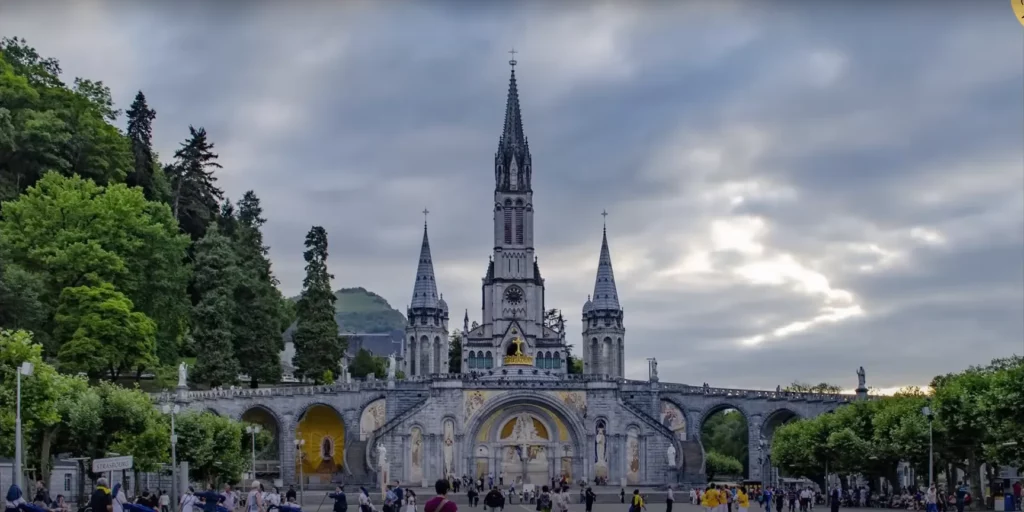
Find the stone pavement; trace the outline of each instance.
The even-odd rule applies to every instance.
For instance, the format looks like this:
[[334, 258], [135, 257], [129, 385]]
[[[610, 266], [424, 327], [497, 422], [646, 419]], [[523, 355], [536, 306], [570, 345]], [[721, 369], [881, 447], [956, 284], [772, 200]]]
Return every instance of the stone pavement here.
[[[617, 493], [613, 502], [605, 502], [603, 499], [593, 506], [592, 512], [628, 512], [628, 505], [619, 503]], [[324, 501], [322, 508], [317, 507], [324, 495], [317, 496], [317, 500], [313, 503], [307, 493], [307, 501], [308, 505], [303, 507], [303, 512], [332, 512], [332, 504], [330, 499]], [[660, 492], [657, 498], [653, 493], [648, 493], [649, 501], [646, 512], [665, 512], [664, 494]], [[458, 504], [460, 512], [491, 512], [481, 505], [475, 508], [468, 506], [465, 501], [465, 496], [456, 495], [454, 501]], [[510, 504], [506, 503], [505, 509], [500, 512], [537, 512], [534, 504]], [[704, 512], [703, 507], [690, 505], [688, 499], [683, 503], [676, 502], [673, 507], [673, 512]], [[423, 512], [423, 503], [432, 496], [432, 494], [418, 493], [419, 501], [417, 512]], [[876, 512], [888, 509], [874, 509], [842, 508], [841, 512], [865, 512], [870, 510]], [[571, 503], [569, 512], [584, 512], [584, 505], [577, 503]], [[828, 507], [819, 506], [814, 508], [814, 512], [828, 512]], [[349, 512], [357, 512], [357, 507], [354, 506], [355, 501], [350, 501]], [[747, 512], [760, 512], [764, 509], [752, 507]], [[379, 512], [379, 499], [374, 500]], [[607, 496], [599, 495], [600, 499]]]

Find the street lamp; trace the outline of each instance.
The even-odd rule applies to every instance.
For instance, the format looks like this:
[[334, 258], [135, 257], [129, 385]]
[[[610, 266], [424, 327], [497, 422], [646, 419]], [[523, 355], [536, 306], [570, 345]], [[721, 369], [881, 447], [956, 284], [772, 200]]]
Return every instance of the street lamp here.
[[162, 408], [163, 413], [171, 416], [171, 434], [170, 438], [171, 448], [171, 455], [172, 459], [171, 464], [172, 476], [171, 495], [171, 499], [173, 506], [177, 506], [178, 502], [178, 488], [179, 484], [177, 474], [176, 448], [177, 438], [175, 430], [175, 418], [181, 407], [177, 404], [164, 404]]
[[260, 433], [261, 429], [260, 425], [251, 425], [246, 427], [245, 431], [251, 435], [252, 439], [251, 449], [252, 465], [252, 480], [256, 480], [255, 449], [255, 440], [256, 436]]
[[21, 375], [29, 376], [33, 375], [34, 367], [32, 363], [24, 361], [18, 369], [16, 376], [16, 422], [14, 475], [13, 482], [17, 484], [20, 488], [26, 488], [23, 481], [24, 477], [22, 471], [23, 456], [22, 451], [22, 431], [21, 408]]
[[299, 502], [300, 508], [303, 504], [304, 493], [303, 476], [303, 470], [302, 463], [303, 455], [302, 448], [305, 444], [305, 439], [296, 439], [294, 442], [296, 447], [299, 470], [299, 482], [300, 486], [299, 493]]
[[921, 411], [924, 416], [928, 419], [929, 429], [929, 471], [928, 478], [930, 487], [934, 485], [933, 478], [933, 413], [929, 406], [924, 406]]

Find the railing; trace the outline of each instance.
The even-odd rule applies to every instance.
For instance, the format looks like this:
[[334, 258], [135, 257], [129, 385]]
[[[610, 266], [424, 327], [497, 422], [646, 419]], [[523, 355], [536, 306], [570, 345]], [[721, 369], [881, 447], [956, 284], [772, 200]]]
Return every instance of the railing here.
[[[559, 376], [559, 381], [533, 381], [521, 379], [517, 373], [510, 374], [506, 377], [501, 373], [502, 369], [498, 368], [483, 372], [460, 374], [439, 374], [411, 377], [394, 382], [396, 388], [409, 388], [424, 387], [434, 383], [459, 381], [469, 383], [478, 388], [548, 388], [583, 389], [587, 383], [602, 383], [649, 388], [654, 384], [648, 381], [633, 380], [596, 375], [561, 374], [557, 371], [534, 369], [527, 370], [522, 376], [536, 375]], [[205, 400], [314, 395], [389, 389], [387, 380], [366, 380], [324, 385], [280, 386], [261, 388], [241, 388], [217, 389], [185, 392], [186, 400]], [[660, 391], [681, 394], [753, 399], [814, 401], [843, 403], [855, 400], [857, 395], [842, 394], [734, 389], [671, 383], [657, 383]], [[178, 395], [173, 390], [149, 394], [153, 400], [159, 402], [173, 402]]]
[[675, 440], [675, 433], [670, 429], [638, 407], [626, 401], [620, 399], [619, 402], [621, 405], [643, 421], [650, 427], [672, 440]]

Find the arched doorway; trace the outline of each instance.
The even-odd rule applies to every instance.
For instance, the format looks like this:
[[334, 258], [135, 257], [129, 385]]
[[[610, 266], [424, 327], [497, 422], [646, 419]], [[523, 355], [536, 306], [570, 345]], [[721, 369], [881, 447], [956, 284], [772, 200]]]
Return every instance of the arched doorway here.
[[[275, 479], [281, 475], [280, 458], [280, 426], [277, 417], [269, 410], [261, 406], [256, 406], [245, 411], [240, 418], [242, 422], [259, 427], [270, 436], [270, 442], [255, 452], [255, 470], [258, 477]], [[246, 438], [246, 442], [251, 442], [251, 439]], [[247, 437], [252, 434], [246, 434]]]
[[467, 462], [475, 477], [495, 476], [495, 485], [547, 484], [553, 479], [565, 477], [569, 482], [584, 476], [584, 454], [592, 453], [583, 448], [585, 441], [580, 420], [560, 402], [517, 393], [510, 396], [493, 398], [476, 414], [467, 421], [467, 442], [464, 453], [471, 454]]
[[[704, 469], [709, 478], [716, 478], [720, 476], [729, 476], [750, 477], [749, 460], [750, 438], [747, 418], [741, 410], [731, 404], [723, 403], [714, 406], [704, 414], [699, 426], [700, 439], [706, 455]], [[716, 464], [709, 467], [709, 458], [713, 458]], [[721, 457], [708, 457], [713, 452]]]
[[296, 439], [303, 441], [296, 462], [296, 475], [300, 465], [307, 484], [321, 484], [339, 480], [344, 465], [345, 426], [341, 415], [331, 406], [320, 404], [314, 404], [307, 408], [301, 415], [296, 430]]

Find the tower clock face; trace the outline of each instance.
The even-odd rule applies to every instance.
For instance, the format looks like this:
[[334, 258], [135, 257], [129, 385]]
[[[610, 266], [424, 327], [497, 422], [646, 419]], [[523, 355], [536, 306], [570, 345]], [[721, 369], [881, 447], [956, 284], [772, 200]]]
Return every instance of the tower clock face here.
[[509, 304], [513, 305], [517, 305], [523, 302], [524, 296], [524, 292], [520, 287], [516, 286], [512, 286], [505, 290], [505, 299]]

